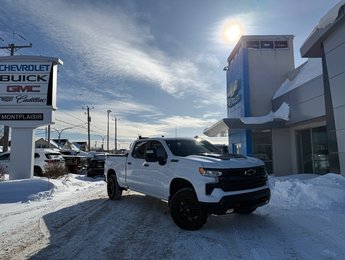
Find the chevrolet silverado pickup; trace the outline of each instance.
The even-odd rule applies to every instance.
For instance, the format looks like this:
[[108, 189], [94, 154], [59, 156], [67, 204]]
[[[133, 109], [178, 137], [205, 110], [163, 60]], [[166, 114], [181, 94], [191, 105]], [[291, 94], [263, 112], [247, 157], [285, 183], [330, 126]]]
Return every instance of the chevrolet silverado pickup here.
[[134, 142], [128, 154], [121, 156], [108, 156], [105, 161], [104, 175], [107, 183], [107, 192], [110, 199], [114, 200], [121, 199], [122, 191], [128, 189], [148, 195], [168, 202], [171, 216], [176, 225], [183, 229], [192, 230], [200, 229], [206, 222], [209, 214], [220, 215], [229, 213], [250, 214], [257, 208], [266, 204], [270, 201], [270, 192], [267, 174], [264, 164], [261, 160], [236, 154], [222, 154], [219, 149], [207, 141], [197, 138], [163, 138], [140, 138]]

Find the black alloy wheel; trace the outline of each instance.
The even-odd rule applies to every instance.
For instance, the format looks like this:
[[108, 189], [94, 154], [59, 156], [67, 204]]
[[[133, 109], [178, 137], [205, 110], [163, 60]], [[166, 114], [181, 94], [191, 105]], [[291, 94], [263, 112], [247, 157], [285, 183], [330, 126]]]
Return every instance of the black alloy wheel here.
[[108, 197], [113, 200], [117, 200], [121, 198], [122, 192], [122, 190], [118, 183], [115, 175], [110, 175], [112, 176], [109, 176], [107, 184], [107, 189]]
[[176, 225], [183, 229], [188, 230], [197, 230], [201, 228], [205, 224], [207, 220], [207, 213], [200, 204], [197, 199], [195, 192], [190, 188], [185, 188], [175, 193], [172, 198], [170, 202], [170, 206], [171, 216]]

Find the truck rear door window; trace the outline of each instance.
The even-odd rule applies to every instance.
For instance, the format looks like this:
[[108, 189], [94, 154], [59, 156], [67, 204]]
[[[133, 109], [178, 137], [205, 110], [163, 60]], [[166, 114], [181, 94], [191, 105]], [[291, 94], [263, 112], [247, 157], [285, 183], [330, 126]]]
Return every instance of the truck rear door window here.
[[133, 158], [144, 159], [145, 157], [145, 152], [148, 142], [146, 141], [141, 141], [143, 142], [138, 142], [136, 143], [134, 148], [133, 149], [132, 156]]

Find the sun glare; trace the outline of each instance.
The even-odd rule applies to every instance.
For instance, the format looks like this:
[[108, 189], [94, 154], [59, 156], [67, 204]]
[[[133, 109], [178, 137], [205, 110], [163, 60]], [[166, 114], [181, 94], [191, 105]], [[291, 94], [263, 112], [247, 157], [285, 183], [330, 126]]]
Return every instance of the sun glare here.
[[222, 32], [222, 38], [225, 43], [233, 43], [238, 41], [240, 37], [243, 33], [243, 31], [242, 27], [239, 23], [235, 22], [231, 21], [233, 22], [226, 22], [223, 27]]

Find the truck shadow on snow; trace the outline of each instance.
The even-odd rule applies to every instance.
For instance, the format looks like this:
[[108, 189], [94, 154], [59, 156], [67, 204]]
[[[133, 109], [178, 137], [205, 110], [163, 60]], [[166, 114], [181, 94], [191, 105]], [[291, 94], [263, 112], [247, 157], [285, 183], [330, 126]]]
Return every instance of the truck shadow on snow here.
[[[86, 201], [43, 216], [42, 230], [49, 239], [49, 243], [43, 248], [29, 256], [30, 259], [107, 259], [180, 258], [187, 258], [199, 255], [205, 245], [209, 247], [222, 245], [226, 249], [232, 250], [228, 245], [233, 239], [234, 229], [238, 233], [247, 232], [253, 235], [257, 233], [262, 235], [264, 227], [270, 222], [270, 216], [257, 213], [248, 216], [229, 215], [223, 216], [211, 216], [203, 229], [196, 231], [188, 231], [182, 230], [175, 225], [170, 216], [170, 212], [167, 203], [144, 195], [132, 194], [124, 194], [120, 200], [112, 201], [104, 197], [98, 199]], [[205, 252], [209, 257], [214, 258], [214, 253]]]

